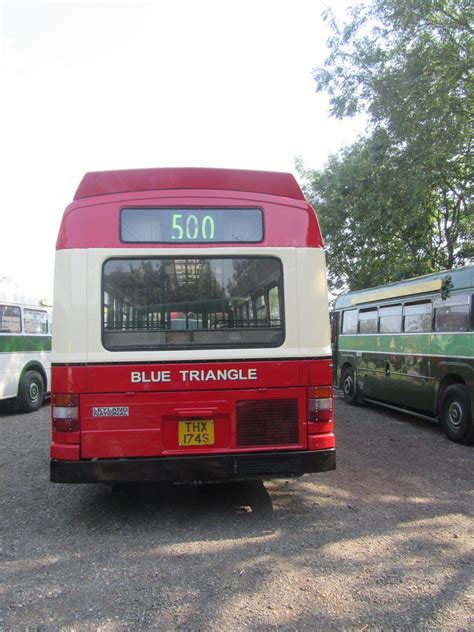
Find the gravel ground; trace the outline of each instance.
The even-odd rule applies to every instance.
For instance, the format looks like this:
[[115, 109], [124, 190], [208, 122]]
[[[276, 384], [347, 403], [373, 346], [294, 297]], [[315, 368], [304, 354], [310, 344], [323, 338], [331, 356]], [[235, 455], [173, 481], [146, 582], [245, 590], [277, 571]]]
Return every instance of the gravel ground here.
[[154, 486], [127, 487], [115, 493], [104, 487], [56, 485], [48, 482], [49, 406], [29, 416], [0, 411], [0, 500], [2, 544], [0, 610], [0, 629], [129, 630], [141, 629], [226, 630], [473, 630], [473, 448], [449, 442], [434, 424], [373, 407], [348, 407], [340, 398], [337, 403], [338, 470], [297, 479], [193, 488]]

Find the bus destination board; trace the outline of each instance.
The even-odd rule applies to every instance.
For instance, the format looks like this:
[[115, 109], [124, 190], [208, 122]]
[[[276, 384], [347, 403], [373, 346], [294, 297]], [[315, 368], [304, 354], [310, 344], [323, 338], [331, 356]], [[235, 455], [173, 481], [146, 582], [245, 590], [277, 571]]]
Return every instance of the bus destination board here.
[[245, 242], [255, 243], [263, 241], [263, 214], [260, 208], [146, 208], [122, 208], [120, 227], [122, 241], [128, 243], [228, 243]]

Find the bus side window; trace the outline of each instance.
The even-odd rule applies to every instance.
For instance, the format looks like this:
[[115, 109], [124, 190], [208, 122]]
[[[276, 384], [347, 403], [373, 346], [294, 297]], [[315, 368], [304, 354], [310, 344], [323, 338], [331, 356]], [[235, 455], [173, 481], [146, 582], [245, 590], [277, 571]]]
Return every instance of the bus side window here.
[[372, 334], [377, 333], [378, 315], [377, 308], [368, 308], [370, 309], [360, 310], [359, 315], [359, 333], [366, 334]]
[[0, 305], [0, 333], [21, 333], [21, 317], [20, 308], [14, 306]]
[[429, 332], [432, 328], [432, 308], [431, 301], [424, 301], [426, 302], [412, 303], [406, 303], [403, 308], [404, 322], [404, 332], [408, 333]]
[[392, 305], [384, 307], [380, 307], [379, 314], [379, 329], [380, 333], [397, 333], [401, 332], [402, 318], [402, 306], [400, 305]]
[[23, 309], [24, 329], [25, 333], [30, 334], [48, 334], [48, 323], [47, 312], [38, 310], [33, 310], [25, 308]]
[[440, 332], [461, 332], [469, 330], [470, 308], [470, 299], [469, 295], [456, 295], [444, 300], [437, 298], [434, 303], [435, 311], [435, 331]]
[[342, 325], [342, 334], [357, 334], [357, 309], [352, 310], [348, 310], [343, 312]]

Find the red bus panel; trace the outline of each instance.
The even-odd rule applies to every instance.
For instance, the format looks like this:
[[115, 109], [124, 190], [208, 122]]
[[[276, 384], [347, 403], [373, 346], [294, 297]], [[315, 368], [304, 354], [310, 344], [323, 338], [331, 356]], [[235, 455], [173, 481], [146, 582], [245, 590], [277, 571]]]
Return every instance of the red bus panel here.
[[[254, 451], [284, 449], [302, 449], [307, 448], [305, 388], [270, 389], [262, 391], [254, 390], [210, 391], [200, 392], [198, 396], [194, 393], [146, 393], [111, 395], [97, 394], [81, 396], [81, 458], [108, 458], [157, 456], [242, 451]], [[178, 443], [178, 422], [198, 420], [211, 420], [214, 426], [214, 441], [212, 445], [182, 447]], [[126, 416], [96, 417], [92, 411], [102, 408], [126, 412]], [[265, 421], [265, 408], [271, 413], [271, 423]], [[295, 432], [288, 443], [288, 428]], [[292, 408], [285, 406], [289, 400], [295, 404]], [[242, 413], [242, 404], [246, 405], [246, 415]], [[277, 410], [285, 412], [279, 419]], [[288, 410], [295, 411], [295, 415], [289, 415]], [[261, 428], [265, 422], [268, 428]]]

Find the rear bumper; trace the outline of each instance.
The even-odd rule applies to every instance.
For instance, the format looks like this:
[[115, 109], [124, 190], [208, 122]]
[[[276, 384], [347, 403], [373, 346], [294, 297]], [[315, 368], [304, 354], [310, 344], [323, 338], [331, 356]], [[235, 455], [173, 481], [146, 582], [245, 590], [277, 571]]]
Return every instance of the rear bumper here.
[[92, 461], [75, 461], [51, 460], [50, 481], [60, 483], [114, 483], [137, 482], [178, 482], [189, 483], [287, 477], [295, 477], [308, 473], [334, 470], [336, 465], [335, 448], [326, 450], [310, 451], [282, 452], [202, 456], [120, 459], [103, 459]]

